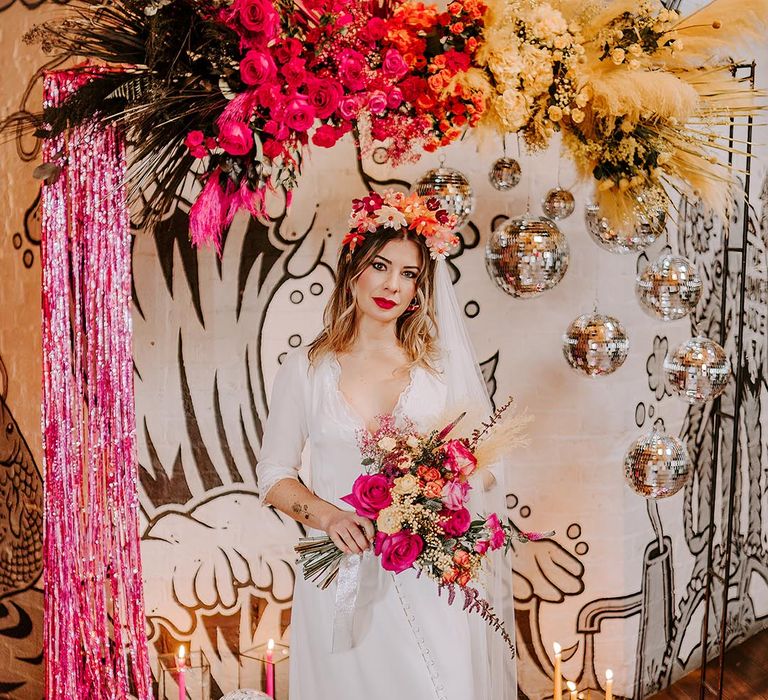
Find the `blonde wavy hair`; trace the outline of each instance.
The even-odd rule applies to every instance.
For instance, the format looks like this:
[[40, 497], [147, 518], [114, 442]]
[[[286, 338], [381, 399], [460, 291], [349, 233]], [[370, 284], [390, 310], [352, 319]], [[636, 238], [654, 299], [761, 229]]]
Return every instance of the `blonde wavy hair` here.
[[309, 346], [308, 356], [311, 363], [328, 354], [340, 354], [346, 352], [357, 339], [359, 311], [355, 299], [355, 286], [357, 280], [387, 243], [392, 240], [410, 240], [417, 244], [421, 252], [422, 264], [416, 280], [416, 310], [404, 312], [397, 320], [396, 332], [398, 341], [409, 358], [409, 367], [420, 364], [434, 371], [437, 355], [436, 326], [434, 299], [435, 260], [430, 257], [429, 250], [422, 236], [406, 229], [382, 228], [372, 234], [368, 234], [360, 245], [350, 254], [347, 247], [343, 247], [339, 256], [335, 286], [324, 311], [324, 328]]

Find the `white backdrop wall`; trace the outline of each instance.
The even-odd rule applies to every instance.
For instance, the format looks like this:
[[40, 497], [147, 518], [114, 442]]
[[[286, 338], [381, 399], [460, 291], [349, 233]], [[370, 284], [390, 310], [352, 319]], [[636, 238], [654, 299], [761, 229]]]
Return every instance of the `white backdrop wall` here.
[[[581, 213], [590, 190], [576, 186], [577, 214], [561, 223], [571, 246], [571, 266], [560, 286], [536, 299], [515, 301], [496, 288], [485, 272], [483, 247], [498, 217], [540, 211], [540, 196], [557, 183], [574, 185], [573, 171], [555, 147], [534, 157], [522, 153], [523, 181], [510, 195], [498, 194], [487, 181], [488, 168], [501, 153], [500, 141], [468, 139], [445, 150], [446, 164], [464, 171], [475, 190], [478, 208], [462, 234], [464, 246], [454, 262], [456, 290], [497, 403], [512, 395], [535, 416], [528, 448], [518, 451], [508, 512], [522, 527], [557, 530], [555, 538], [521, 548], [516, 564], [520, 697], [541, 700], [551, 695], [551, 644], [558, 640], [566, 650], [565, 676], [596, 688], [607, 666], [614, 670], [622, 696], [640, 699], [698, 664], [711, 439], [706, 412], [692, 410], [665, 391], [660, 367], [666, 350], [692, 334], [686, 320], [666, 325], [641, 313], [633, 294], [635, 273], [664, 247], [663, 241], [645, 255], [618, 257], [599, 249], [586, 234]], [[352, 143], [343, 141], [333, 151], [313, 150], [289, 213], [275, 203], [270, 227], [238, 217], [229, 233], [220, 262], [210, 250], [194, 252], [187, 242], [187, 201], [153, 233], [136, 230], [134, 249], [136, 394], [148, 631], [154, 652], [175, 650], [182, 641], [204, 651], [211, 662], [214, 690], [260, 683], [258, 664], [237, 664], [237, 654], [271, 637], [290, 643], [293, 545], [301, 530], [294, 522], [258, 505], [254, 471], [273, 378], [284, 352], [310, 341], [319, 329], [350, 202], [371, 187], [406, 186], [438, 161], [435, 155], [398, 170], [368, 161], [358, 164]], [[754, 164], [751, 191], [751, 257], [748, 262], [745, 396], [740, 448], [734, 585], [728, 625], [733, 641], [768, 625], [767, 423], [766, 312], [768, 298], [768, 187], [763, 161]], [[36, 190], [29, 180], [30, 166], [6, 149], [8, 187], [3, 187], [5, 232], [0, 250], [4, 312], [0, 319], [0, 353], [10, 378], [3, 399], [39, 465], [39, 274], [33, 205]], [[636, 496], [623, 484], [622, 457], [630, 441], [660, 421], [670, 433], [684, 435], [696, 462], [696, 477], [684, 492], [655, 506]], [[0, 590], [0, 680], [14, 697], [40, 697], [40, 591], [33, 571], [24, 587]], [[570, 321], [594, 305], [622, 320], [633, 346], [626, 364], [614, 375], [592, 381], [572, 373], [561, 356], [561, 336]], [[698, 262], [706, 292], [697, 312], [700, 329], [715, 335], [719, 312], [721, 225], [690, 209], [685, 216], [673, 213], [668, 244]], [[0, 2], [3, 36], [19, 36], [36, 21], [46, 4]], [[8, 110], [18, 109], [40, 56], [30, 48], [15, 48], [11, 59], [19, 68], [18, 85], [4, 97]], [[29, 618], [21, 647], [17, 635], [21, 609]], [[759, 84], [766, 86], [765, 53], [758, 55]], [[278, 672], [279, 696], [286, 697], [285, 668]], [[718, 494], [716, 538], [720, 542], [722, 501]], [[722, 404], [727, 413], [735, 391], [733, 382]], [[26, 667], [13, 660], [23, 652]]]

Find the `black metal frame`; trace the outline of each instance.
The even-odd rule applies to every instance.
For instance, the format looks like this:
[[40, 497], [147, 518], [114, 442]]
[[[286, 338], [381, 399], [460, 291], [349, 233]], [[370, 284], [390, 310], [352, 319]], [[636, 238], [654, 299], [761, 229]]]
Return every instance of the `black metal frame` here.
[[[746, 272], [749, 241], [750, 205], [753, 117], [748, 115], [746, 122], [745, 176], [744, 180], [741, 243], [735, 247], [730, 245], [730, 220], [723, 225], [722, 278], [719, 341], [721, 346], [725, 346], [727, 336], [726, 317], [729, 302], [728, 293], [728, 281], [730, 269], [730, 253], [741, 254], [741, 262], [738, 294], [735, 380], [736, 384], [733, 413], [732, 442], [730, 458], [730, 477], [727, 496], [727, 527], [725, 531], [725, 562], [722, 574], [713, 570], [713, 551], [715, 532], [715, 510], [721, 425], [722, 419], [720, 398], [716, 399], [713, 412], [713, 446], [711, 467], [712, 471], [709, 511], [709, 535], [707, 545], [707, 563], [704, 596], [705, 607], [701, 635], [702, 660], [700, 669], [699, 698], [703, 700], [710, 694], [722, 700], [724, 687], [728, 601], [731, 573], [731, 560], [733, 541], [734, 504], [737, 472], [739, 465], [740, 416], [743, 392], [743, 377], [745, 366], [743, 347], [743, 336], [745, 320], [744, 308], [746, 287]], [[710, 641], [708, 631], [715, 578], [722, 586], [722, 617], [718, 636], [719, 652], [718, 656], [719, 674], [716, 688], [707, 682], [707, 664], [709, 659]], [[733, 67], [734, 76], [738, 78], [739, 72], [748, 71], [745, 77], [753, 88], [755, 81], [755, 62], [747, 64], [740, 64]], [[732, 118], [729, 128], [729, 147], [733, 148], [736, 123]], [[728, 156], [729, 166], [733, 164], [733, 149]]]

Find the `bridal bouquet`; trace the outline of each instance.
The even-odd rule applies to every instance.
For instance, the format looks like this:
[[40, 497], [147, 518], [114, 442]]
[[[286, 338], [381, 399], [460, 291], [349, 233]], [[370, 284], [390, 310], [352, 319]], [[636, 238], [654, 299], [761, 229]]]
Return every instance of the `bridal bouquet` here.
[[[382, 416], [380, 429], [374, 434], [360, 434], [362, 465], [368, 471], [355, 480], [351, 493], [343, 498], [361, 516], [371, 519], [375, 525], [374, 551], [383, 568], [397, 574], [411, 567], [435, 580], [440, 590], [447, 589], [452, 603], [457, 587], [465, 594], [466, 606], [493, 621], [494, 613], [471, 584], [479, 582], [482, 566], [489, 552], [503, 548], [506, 552], [514, 541], [526, 542], [552, 536], [554, 532], [536, 533], [519, 531], [510, 521], [494, 513], [472, 517], [467, 505], [472, 487], [471, 476], [498, 458], [501, 447], [520, 442], [521, 423], [506, 422], [499, 427], [499, 418], [510, 405], [511, 400], [494, 413], [490, 420], [468, 438], [447, 438], [464, 414], [441, 430], [434, 430], [426, 435], [418, 433], [408, 421], [399, 429], [391, 416]], [[337, 577], [343, 554], [328, 536], [303, 538], [296, 547], [305, 577], [325, 588]]]

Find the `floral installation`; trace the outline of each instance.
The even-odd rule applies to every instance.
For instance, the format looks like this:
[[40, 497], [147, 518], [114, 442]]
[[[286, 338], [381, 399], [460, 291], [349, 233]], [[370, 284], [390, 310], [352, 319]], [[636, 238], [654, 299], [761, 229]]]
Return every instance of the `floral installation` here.
[[347, 247], [350, 255], [365, 238], [367, 234], [373, 233], [381, 228], [404, 229], [411, 230], [424, 237], [432, 258], [436, 259], [443, 258], [459, 244], [459, 239], [455, 232], [456, 216], [441, 208], [439, 201], [435, 197], [424, 198], [414, 194], [409, 195], [389, 189], [381, 193], [371, 192], [363, 198], [353, 200], [349, 222], [350, 230], [343, 239], [342, 245]]
[[[481, 583], [484, 565], [490, 552], [503, 549], [505, 553], [517, 542], [523, 543], [553, 536], [553, 532], [539, 533], [518, 531], [510, 519], [503, 519], [494, 513], [473, 517], [467, 506], [474, 476], [494, 463], [503, 451], [520, 442], [520, 431], [524, 421], [500, 420], [511, 404], [511, 399], [468, 438], [447, 438], [463, 415], [442, 429], [420, 434], [407, 419], [399, 428], [392, 416], [379, 416], [380, 428], [373, 434], [360, 430], [358, 436], [364, 472], [355, 480], [351, 493], [342, 498], [358, 515], [373, 520], [375, 528], [374, 551], [384, 569], [396, 575], [412, 568], [436, 581], [439, 591], [447, 590], [449, 603], [453, 603], [457, 592], [463, 592], [465, 607], [481, 615], [500, 632], [512, 649], [511, 640], [489, 604], [482, 597], [477, 587]], [[305, 578], [327, 588], [336, 577], [344, 555], [327, 536], [302, 538], [296, 548]]]
[[671, 190], [699, 197], [721, 214], [725, 211], [733, 178], [724, 153], [733, 149], [720, 127], [765, 108], [763, 94], [732, 74], [734, 51], [749, 37], [763, 36], [768, 22], [768, 0], [715, 0], [684, 17], [655, 0], [454, 0], [444, 8], [416, 0], [112, 0], [99, 4], [78, 0], [67, 6], [65, 18], [37, 26], [26, 38], [59, 57], [76, 56], [87, 58], [90, 81], [60, 107], [47, 106], [31, 123], [40, 137], [55, 137], [73, 125], [95, 117], [120, 124], [133, 145], [129, 194], [150, 224], [167, 211], [193, 174], [203, 186], [190, 211], [191, 241], [221, 246], [222, 235], [239, 209], [264, 218], [266, 196], [284, 190], [288, 204], [308, 147], [331, 147], [350, 132], [363, 156], [382, 143], [393, 166], [457, 140], [468, 128], [484, 126], [502, 134], [517, 132], [531, 151], [546, 147], [557, 131], [582, 177], [595, 181], [600, 210], [615, 225], [670, 204]]

